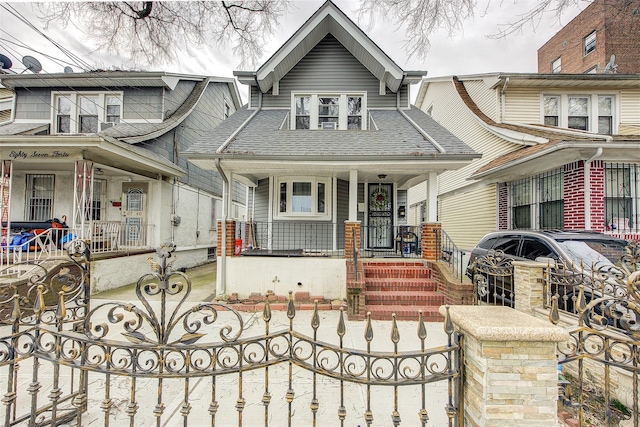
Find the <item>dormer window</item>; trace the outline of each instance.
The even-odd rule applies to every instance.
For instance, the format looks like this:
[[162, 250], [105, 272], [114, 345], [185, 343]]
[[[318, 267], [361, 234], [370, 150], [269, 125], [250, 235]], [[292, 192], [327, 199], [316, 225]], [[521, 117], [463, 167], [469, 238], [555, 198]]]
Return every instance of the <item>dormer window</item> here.
[[614, 134], [616, 131], [616, 109], [615, 96], [607, 94], [590, 94], [585, 95], [577, 94], [558, 94], [556, 95], [544, 95], [542, 108], [543, 122], [545, 125], [600, 133], [601, 134]]
[[75, 93], [54, 93], [54, 109], [53, 113], [54, 121], [54, 132], [58, 134], [74, 134], [78, 133], [85, 134], [99, 132], [120, 122], [122, 115], [122, 94], [118, 93], [100, 93], [96, 92], [86, 93]]
[[304, 95], [293, 95], [292, 110], [294, 113], [294, 118], [291, 122], [291, 129], [298, 129], [341, 130], [362, 130], [366, 128], [363, 118], [364, 111], [366, 111], [366, 98], [365, 94], [304, 94]]

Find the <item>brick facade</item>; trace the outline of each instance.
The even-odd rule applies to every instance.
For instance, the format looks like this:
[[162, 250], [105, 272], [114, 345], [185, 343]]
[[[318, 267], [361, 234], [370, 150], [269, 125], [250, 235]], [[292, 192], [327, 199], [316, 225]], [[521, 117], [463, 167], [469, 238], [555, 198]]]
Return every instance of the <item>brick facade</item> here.
[[[597, 73], [603, 73], [606, 66], [610, 59], [612, 54], [616, 55], [617, 72], [623, 74], [640, 73], [640, 20], [637, 15], [640, 5], [637, 1], [629, 2], [622, 2], [618, 0], [596, 0], [544, 44], [538, 51], [538, 73], [551, 73], [552, 61], [561, 57], [561, 73], [583, 73], [595, 67]], [[596, 30], [596, 45], [594, 50], [585, 55], [583, 53], [583, 38]]]
[[[236, 225], [235, 221], [226, 221], [226, 246], [225, 255], [230, 256], [234, 255], [235, 245], [235, 233]], [[217, 256], [222, 256], [222, 221], [217, 221], [217, 243], [218, 241], [216, 252]]]
[[564, 183], [564, 223], [563, 228], [569, 230], [580, 230], [585, 229], [585, 212], [584, 169], [584, 161], [579, 161], [565, 165], [563, 177]]
[[441, 258], [441, 246], [439, 243], [441, 227], [441, 223], [421, 223], [421, 236], [422, 258], [431, 262], [435, 262]]
[[498, 186], [498, 230], [509, 230], [509, 225], [508, 200], [509, 188], [507, 183], [499, 183]]
[[590, 164], [589, 175], [590, 199], [591, 222], [590, 229], [594, 231], [605, 231], [605, 209], [604, 202], [605, 190], [604, 167], [604, 161], [595, 161]]

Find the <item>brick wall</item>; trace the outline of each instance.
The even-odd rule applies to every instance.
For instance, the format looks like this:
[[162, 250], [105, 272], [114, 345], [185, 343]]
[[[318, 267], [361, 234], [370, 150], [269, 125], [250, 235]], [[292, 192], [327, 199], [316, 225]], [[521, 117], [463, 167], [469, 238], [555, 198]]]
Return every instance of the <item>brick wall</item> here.
[[440, 237], [441, 225], [440, 223], [421, 223], [421, 236], [422, 258], [428, 261], [435, 262], [441, 258], [441, 242], [439, 242]]
[[509, 230], [509, 224], [508, 220], [509, 216], [508, 207], [508, 190], [509, 188], [507, 183], [500, 183], [498, 186], [498, 230]]
[[[617, 73], [640, 73], [640, 20], [634, 10], [640, 7], [637, 1], [626, 4], [617, 0], [596, 0], [544, 44], [538, 51], [538, 73], [551, 73], [551, 62], [561, 56], [561, 73], [583, 73], [595, 66], [598, 73], [602, 73], [612, 54], [616, 54]], [[583, 56], [583, 38], [595, 30], [596, 32], [596, 46], [594, 50]]]
[[602, 161], [595, 161], [591, 163], [589, 173], [590, 197], [590, 203], [591, 219], [590, 230], [597, 231], [603, 232], [605, 228], [604, 195], [605, 197], [604, 162]]
[[564, 229], [570, 230], [585, 229], [585, 223], [584, 200], [585, 196], [584, 189], [584, 162], [580, 161], [564, 165]]

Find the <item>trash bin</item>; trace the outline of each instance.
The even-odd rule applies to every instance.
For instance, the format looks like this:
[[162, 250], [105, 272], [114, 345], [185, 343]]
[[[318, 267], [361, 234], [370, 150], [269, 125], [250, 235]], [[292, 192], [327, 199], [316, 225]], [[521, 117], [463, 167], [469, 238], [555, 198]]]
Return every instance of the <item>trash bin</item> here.
[[235, 255], [240, 255], [240, 254], [242, 250], [242, 239], [235, 239]]

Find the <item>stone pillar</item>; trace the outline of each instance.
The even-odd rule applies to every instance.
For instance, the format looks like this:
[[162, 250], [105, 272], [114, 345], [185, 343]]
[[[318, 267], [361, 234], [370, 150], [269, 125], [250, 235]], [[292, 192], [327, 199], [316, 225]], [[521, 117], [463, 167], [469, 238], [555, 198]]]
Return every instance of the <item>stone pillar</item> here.
[[[227, 220], [226, 225], [226, 245], [225, 256], [233, 256], [235, 248], [235, 221], [231, 220]], [[221, 220], [217, 222], [217, 251], [216, 249], [217, 256], [222, 256], [222, 222]]]
[[431, 262], [435, 262], [441, 258], [442, 239], [441, 234], [441, 224], [436, 222], [433, 223], [427, 222], [421, 224], [421, 238], [422, 258]]
[[524, 313], [532, 314], [535, 309], [540, 309], [544, 308], [544, 269], [547, 264], [533, 261], [513, 261], [514, 273], [514, 279], [515, 309]]
[[[348, 308], [347, 313], [349, 319], [354, 320], [363, 320], [365, 313], [364, 280], [363, 264], [359, 259], [359, 251], [361, 239], [361, 223], [358, 221], [345, 221], [345, 242], [344, 242], [347, 273], [346, 294], [347, 292], [347, 304]], [[354, 261], [354, 235], [355, 237], [356, 257], [355, 263]]]
[[[464, 355], [464, 425], [470, 427], [491, 427], [558, 426], [557, 408], [558, 386], [556, 344], [569, 338], [568, 333], [562, 328], [545, 321], [507, 307], [493, 306], [450, 306], [449, 311], [451, 319], [457, 331], [464, 335], [463, 343]], [[445, 307], [441, 307], [441, 313], [445, 314]]]

